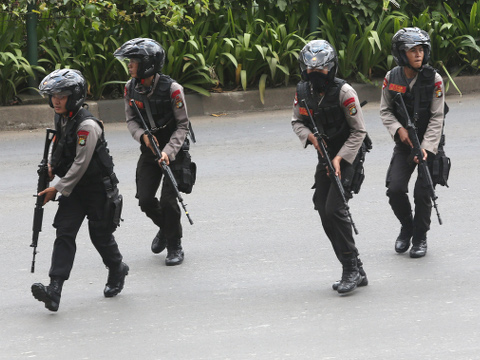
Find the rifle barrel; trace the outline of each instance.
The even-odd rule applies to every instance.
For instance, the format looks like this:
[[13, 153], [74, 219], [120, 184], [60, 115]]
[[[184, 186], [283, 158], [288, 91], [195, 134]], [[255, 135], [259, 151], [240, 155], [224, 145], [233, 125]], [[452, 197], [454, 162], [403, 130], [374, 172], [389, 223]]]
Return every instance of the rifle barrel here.
[[325, 159], [329, 174], [332, 180], [336, 185], [338, 191], [342, 198], [347, 216], [352, 227], [356, 235], [360, 234], [359, 233], [353, 220], [351, 213], [350, 214], [348, 203], [345, 197], [345, 191], [338, 176], [335, 174], [335, 170], [323, 141], [322, 135], [320, 135], [319, 131], [311, 114], [308, 106], [305, 100], [306, 99], [302, 99], [310, 119], [312, 123], [314, 136], [316, 137], [322, 152], [321, 156]]
[[[141, 121], [144, 130], [144, 134], [147, 136], [154, 149], [154, 152], [156, 156], [156, 161], [159, 161], [161, 158], [161, 152], [157, 144], [153, 135], [149, 129], [137, 105], [133, 99], [131, 99], [130, 102], [133, 106], [136, 111], [137, 115]], [[161, 161], [161, 166], [167, 174], [171, 182], [176, 193], [176, 196], [181, 205], [182, 208], [190, 224], [193, 225], [193, 222], [186, 207], [186, 204], [184, 204], [183, 199], [178, 189], [178, 185], [172, 172], [170, 168], [165, 161]]]

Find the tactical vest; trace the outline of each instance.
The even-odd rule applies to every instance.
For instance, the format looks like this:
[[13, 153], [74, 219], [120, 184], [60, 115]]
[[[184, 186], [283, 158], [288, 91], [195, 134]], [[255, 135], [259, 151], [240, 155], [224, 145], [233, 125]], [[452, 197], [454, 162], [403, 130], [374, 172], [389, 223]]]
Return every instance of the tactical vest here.
[[[418, 97], [418, 115], [416, 124], [419, 141], [421, 142], [426, 131], [431, 115], [430, 107], [432, 102], [433, 95], [435, 84], [435, 80], [436, 70], [430, 66], [425, 65], [422, 71], [418, 73], [418, 77], [414, 85], [410, 91], [409, 85], [405, 76], [403, 68], [398, 66], [391, 70], [389, 81], [388, 90], [392, 97], [393, 98], [397, 93], [401, 93], [408, 112], [413, 122], [415, 120], [414, 113], [415, 97], [416, 93]], [[397, 108], [397, 104], [394, 104], [394, 114], [398, 119], [402, 119]]]
[[[175, 81], [168, 76], [160, 74], [157, 85], [153, 94], [148, 99], [152, 117], [155, 123], [156, 129], [153, 133], [159, 142], [160, 146], [162, 147], [167, 144], [172, 134], [176, 128], [176, 123], [171, 102], [170, 91], [171, 84]], [[136, 81], [134, 78], [130, 84], [128, 91], [128, 97], [135, 101], [145, 121], [151, 130], [151, 126], [144, 102], [148, 95], [135, 91]], [[135, 119], [142, 127], [144, 126], [139, 119]]]
[[112, 175], [114, 166], [112, 158], [107, 147], [107, 143], [104, 137], [104, 128], [102, 122], [97, 119], [86, 109], [82, 107], [73, 118], [68, 119], [63, 134], [61, 122], [62, 116], [57, 114], [55, 116], [56, 139], [54, 143], [53, 152], [51, 160], [51, 164], [53, 168], [53, 172], [60, 177], [64, 177], [72, 165], [76, 155], [76, 149], [78, 141], [77, 136], [78, 127], [84, 120], [91, 119], [97, 122], [103, 131], [97, 142], [96, 147], [89, 165], [85, 173], [82, 177], [78, 184], [85, 185], [96, 182], [101, 182], [103, 177]]
[[300, 107], [300, 114], [305, 125], [313, 132], [313, 126], [302, 101], [304, 98], [309, 108], [313, 113], [317, 128], [321, 131], [322, 127], [326, 138], [325, 140], [330, 150], [332, 157], [338, 152], [350, 135], [350, 130], [342, 108], [340, 104], [339, 94], [342, 87], [347, 81], [335, 77], [332, 85], [328, 89], [323, 99], [318, 106], [318, 99], [315, 99], [310, 87], [310, 83], [306, 81], [302, 81], [297, 84], [297, 95]]

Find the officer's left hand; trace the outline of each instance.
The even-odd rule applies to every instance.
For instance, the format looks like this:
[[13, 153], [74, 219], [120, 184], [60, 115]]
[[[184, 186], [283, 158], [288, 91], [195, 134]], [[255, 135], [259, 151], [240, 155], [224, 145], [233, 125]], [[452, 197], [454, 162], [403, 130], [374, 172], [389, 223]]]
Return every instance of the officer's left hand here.
[[169, 163], [169, 159], [168, 155], [164, 152], [162, 152], [161, 155], [162, 155], [160, 159], [159, 158], [159, 163], [160, 167], [162, 163], [164, 160], [166, 164], [167, 165], [171, 164]]
[[[421, 151], [422, 149], [423, 157], [423, 161], [426, 161], [428, 156], [428, 155], [426, 150], [422, 148]], [[417, 164], [421, 163], [420, 162], [417, 156], [414, 157], [414, 162]]]
[[341, 180], [341, 170], [340, 165], [342, 158], [343, 157], [337, 156], [336, 155], [332, 161], [332, 166], [334, 167], [335, 171], [335, 175], [339, 177]]

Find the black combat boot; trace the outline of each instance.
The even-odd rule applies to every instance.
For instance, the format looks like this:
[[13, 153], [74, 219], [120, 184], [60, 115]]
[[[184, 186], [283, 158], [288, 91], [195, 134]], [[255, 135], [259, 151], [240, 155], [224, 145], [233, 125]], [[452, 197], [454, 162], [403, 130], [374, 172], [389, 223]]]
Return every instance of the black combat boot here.
[[413, 238], [412, 243], [412, 247], [410, 250], [410, 257], [413, 258], [418, 258], [423, 257], [426, 255], [427, 249], [427, 241], [426, 239], [422, 239], [418, 240]]
[[[357, 264], [359, 271], [360, 277], [361, 275], [361, 280], [357, 287], [360, 287], [367, 286], [368, 284], [368, 279], [365, 272], [363, 268], [363, 264], [359, 257], [357, 257]], [[339, 285], [341, 281], [340, 279], [333, 284], [332, 285], [332, 289], [336, 291], [337, 291]]]
[[45, 303], [45, 306], [48, 310], [56, 312], [58, 310], [60, 301], [63, 284], [64, 280], [55, 277], [51, 279], [50, 283], [47, 287], [40, 283], [35, 283], [31, 286], [31, 290], [33, 295], [37, 300]]
[[109, 271], [106, 285], [104, 289], [104, 297], [113, 297], [117, 295], [123, 290], [125, 278], [129, 271], [129, 266], [122, 262], [118, 266], [113, 268], [109, 268]]
[[178, 240], [167, 246], [167, 255], [165, 261], [166, 265], [169, 266], [181, 265], [184, 259], [184, 253], [181, 244], [181, 242], [182, 241]]
[[161, 230], [159, 230], [152, 242], [151, 249], [153, 253], [158, 254], [162, 252], [166, 247], [167, 243], [167, 241]]
[[337, 292], [341, 294], [344, 294], [352, 291], [359, 285], [362, 280], [362, 276], [360, 275], [356, 256], [352, 254], [347, 255], [343, 255], [342, 264], [343, 268], [342, 279], [338, 285]]
[[407, 251], [410, 246], [410, 242], [413, 235], [413, 218], [411, 215], [405, 219], [401, 222], [402, 225], [400, 233], [397, 238], [395, 244], [395, 251], [398, 253], [403, 253]]

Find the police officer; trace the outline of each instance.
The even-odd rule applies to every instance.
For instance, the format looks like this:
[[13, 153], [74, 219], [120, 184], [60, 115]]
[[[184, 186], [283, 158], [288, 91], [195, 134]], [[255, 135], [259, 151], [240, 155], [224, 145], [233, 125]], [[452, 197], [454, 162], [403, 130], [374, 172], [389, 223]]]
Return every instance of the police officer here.
[[293, 109], [292, 127], [304, 146], [312, 144], [318, 152], [318, 162], [315, 175], [315, 190], [313, 198], [314, 207], [319, 213], [324, 230], [332, 245], [335, 253], [343, 268], [342, 279], [338, 282], [333, 284], [333, 288], [341, 294], [350, 292], [358, 286], [367, 286], [368, 281], [358, 254], [352, 232], [352, 227], [346, 212], [345, 205], [338, 190], [332, 182], [325, 165], [319, 144], [313, 133], [313, 125], [307, 111], [304, 100], [312, 112], [317, 128], [326, 135], [324, 141], [337, 176], [342, 178], [342, 174], [349, 172], [363, 142], [366, 135], [366, 131], [360, 104], [355, 90], [343, 80], [335, 77], [338, 65], [337, 55], [332, 46], [326, 40], [313, 40], [302, 49], [299, 56], [299, 62], [302, 79], [297, 85]]
[[[180, 265], [184, 259], [184, 254], [181, 244], [182, 232], [180, 208], [177, 201], [175, 192], [170, 181], [164, 179], [159, 200], [155, 196], [161, 182], [163, 173], [159, 164], [164, 161], [168, 164], [175, 162], [184, 143], [188, 142], [189, 124], [183, 87], [174, 80], [160, 72], [164, 64], [165, 56], [164, 48], [157, 42], [148, 38], [136, 38], [128, 41], [115, 51], [114, 56], [122, 60], [129, 59], [128, 70], [132, 78], [125, 86], [125, 109], [127, 126], [133, 138], [140, 143], [141, 154], [137, 166], [136, 175], [137, 195], [140, 208], [153, 222], [159, 229], [153, 240], [151, 247], [152, 252], [158, 254], [167, 248], [167, 255], [165, 261], [167, 266]], [[161, 150], [161, 158], [157, 163], [152, 146], [142, 127], [142, 123], [132, 105], [131, 100], [136, 102], [145, 120], [148, 124]]]
[[40, 283], [33, 284], [31, 288], [34, 297], [45, 304], [46, 308], [52, 311], [58, 311], [63, 283], [68, 279], [73, 265], [76, 249], [76, 236], [83, 221], [87, 216], [90, 237], [92, 242], [109, 271], [104, 293], [104, 297], [114, 297], [122, 291], [129, 267], [124, 263], [113, 234], [119, 220], [122, 199], [118, 192], [117, 186], [118, 181], [113, 170], [113, 162], [105, 141], [103, 124], [97, 119], [83, 106], [86, 95], [86, 82], [79, 70], [61, 69], [53, 72], [44, 78], [39, 86], [41, 92], [49, 96], [49, 103], [56, 113], [54, 118], [56, 133], [49, 156], [48, 169], [51, 181], [56, 174], [60, 179], [55, 185], [40, 192], [37, 196], [44, 196], [44, 204], [55, 199], [57, 192], [61, 194], [58, 200], [58, 208], [53, 225], [56, 229], [56, 239], [54, 243], [50, 272], [50, 284], [46, 286]]
[[402, 28], [392, 37], [392, 54], [398, 66], [387, 73], [384, 80], [380, 106], [380, 115], [383, 123], [395, 141], [395, 146], [386, 179], [387, 194], [392, 210], [400, 222], [401, 229], [395, 243], [395, 252], [404, 253], [409, 249], [411, 241], [410, 257], [417, 258], [425, 256], [427, 251], [427, 231], [429, 230], [432, 205], [426, 182], [418, 175], [414, 189], [415, 210], [413, 215], [408, 193], [408, 183], [419, 159], [415, 158], [413, 163], [408, 161], [413, 146], [404, 122], [400, 116], [394, 97], [398, 92], [402, 96], [411, 119], [416, 121], [417, 132], [424, 158], [427, 162], [431, 172], [433, 159], [438, 150], [443, 128], [445, 102], [443, 92], [443, 80], [436, 70], [427, 64], [431, 53], [430, 38], [426, 32], [416, 27]]

